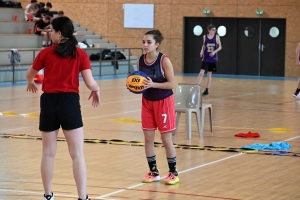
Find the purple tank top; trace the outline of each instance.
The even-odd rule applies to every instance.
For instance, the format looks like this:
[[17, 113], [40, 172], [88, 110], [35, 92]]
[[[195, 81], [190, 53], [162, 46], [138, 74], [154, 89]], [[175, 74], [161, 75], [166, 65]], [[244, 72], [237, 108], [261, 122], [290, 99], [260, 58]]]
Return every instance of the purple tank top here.
[[[167, 81], [164, 74], [163, 67], [163, 59], [165, 55], [159, 52], [155, 60], [151, 63], [147, 63], [145, 54], [140, 57], [139, 60], [139, 71], [142, 71], [147, 74], [147, 76], [151, 78], [153, 82], [162, 83]], [[166, 89], [150, 88], [143, 93], [144, 98], [151, 101], [155, 101], [164, 99], [172, 95], [173, 93], [174, 92], [170, 89]]]
[[209, 39], [206, 34], [205, 37], [205, 42], [204, 46], [205, 46], [204, 52], [204, 56], [203, 61], [206, 62], [214, 63], [218, 62], [218, 58], [217, 53], [212, 57], [209, 56], [209, 54], [217, 49], [217, 46], [216, 33], [212, 39]]

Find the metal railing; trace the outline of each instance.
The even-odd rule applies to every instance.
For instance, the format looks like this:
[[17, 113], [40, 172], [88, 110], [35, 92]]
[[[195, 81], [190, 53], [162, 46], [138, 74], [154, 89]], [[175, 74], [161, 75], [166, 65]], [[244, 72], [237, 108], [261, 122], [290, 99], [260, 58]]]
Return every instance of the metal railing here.
[[[103, 61], [104, 62], [112, 62], [116, 63], [120, 61], [127, 61], [128, 63], [128, 73], [130, 73], [130, 61], [134, 59], [131, 59], [131, 54], [132, 50], [141, 50], [141, 54], [142, 56], [143, 50], [142, 48], [132, 48], [112, 47], [104, 48], [98, 47], [88, 47], [86, 48], [80, 48], [85, 51], [90, 50], [99, 50], [100, 57], [99, 61], [90, 61], [91, 63], [95, 63], [99, 62], [100, 71], [98, 76], [102, 76], [101, 69]], [[104, 49], [108, 49], [112, 51], [112, 52], [120, 50], [123, 50], [123, 52], [127, 52], [128, 50], [128, 58], [126, 58], [126, 60], [115, 59], [117, 58], [115, 56], [114, 59], [108, 60], [103, 60], [102, 57], [102, 53]], [[3, 72], [12, 72], [12, 82], [15, 83], [15, 72], [20, 71], [27, 71], [27, 69], [16, 69], [16, 66], [29, 65], [33, 64], [31, 63], [21, 63], [21, 62], [17, 64], [12, 63], [8, 64], [0, 64], [0, 73]], [[23, 49], [16, 49], [20, 52], [32, 52], [32, 62], [33, 62], [38, 52], [42, 50], [41, 48], [25, 48]], [[9, 54], [11, 51], [11, 49], [0, 49], [0, 52], [6, 52]], [[8, 69], [1, 69], [1, 66], [12, 66]], [[114, 66], [114, 75], [116, 75], [117, 70], [115, 64]]]
[[[143, 50], [142, 48], [129, 48], [115, 47], [103, 48], [99, 47], [94, 47], [90, 48], [88, 47], [86, 48], [82, 48], [82, 50], [99, 50], [99, 53], [100, 57], [99, 61], [93, 61], [93, 63], [99, 62], [100, 68], [99, 76], [103, 75], [102, 74], [101, 72], [102, 62], [114, 62], [116, 64], [116, 62], [123, 61], [128, 61], [128, 73], [130, 73], [130, 64], [131, 58], [130, 60], [131, 54], [131, 50], [141, 50], [141, 54], [142, 56]], [[120, 50], [128, 50], [128, 55], [129, 53], [128, 59], [124, 60], [116, 59], [116, 55], [114, 58], [115, 59], [107, 60], [103, 60], [102, 58], [102, 54], [103, 50], [111, 50], [112, 52]], [[114, 75], [116, 75], [116, 66], [115, 64], [114, 67]]]

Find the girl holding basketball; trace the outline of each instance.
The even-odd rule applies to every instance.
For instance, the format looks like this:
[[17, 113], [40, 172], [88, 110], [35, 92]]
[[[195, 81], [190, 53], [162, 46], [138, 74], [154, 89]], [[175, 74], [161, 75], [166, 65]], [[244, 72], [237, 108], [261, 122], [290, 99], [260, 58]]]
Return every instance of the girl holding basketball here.
[[44, 200], [54, 200], [54, 196], [52, 192], [52, 183], [54, 163], [54, 159], [57, 147], [57, 139], [58, 131], [61, 125], [66, 139], [73, 164], [73, 173], [77, 188], [79, 200], [85, 200], [89, 199], [86, 190], [86, 167], [83, 148], [84, 144], [84, 137], [83, 126], [79, 98], [79, 74], [80, 72], [87, 87], [91, 90], [89, 98], [92, 98], [92, 104], [95, 108], [100, 102], [100, 90], [97, 83], [92, 76], [90, 63], [88, 55], [78, 47], [76, 38], [73, 36], [74, 28], [72, 21], [67, 17], [59, 17], [52, 20], [51, 25], [51, 38], [54, 45], [42, 50], [35, 59], [32, 66], [27, 70], [26, 77], [28, 82], [27, 91], [35, 93], [37, 91], [37, 87], [34, 82], [34, 77], [40, 69], [44, 69], [44, 79], [42, 87], [43, 93], [40, 99], [40, 117], [39, 128], [41, 132], [43, 149], [42, 152], [41, 169], [41, 173], [44, 190]]
[[162, 33], [158, 30], [153, 30], [146, 33], [143, 38], [143, 49], [145, 54], [141, 56], [137, 62], [138, 70], [147, 74], [147, 78], [144, 82], [144, 86], [148, 89], [143, 93], [142, 102], [142, 109], [141, 113], [142, 123], [142, 127], [144, 135], [145, 145], [145, 152], [150, 170], [143, 178], [142, 182], [149, 183], [160, 180], [158, 169], [156, 163], [156, 158], [154, 146], [155, 130], [158, 129], [161, 134], [161, 138], [165, 148], [169, 170], [165, 180], [165, 184], [173, 185], [179, 182], [178, 174], [176, 168], [176, 152], [172, 140], [172, 133], [176, 128], [176, 123], [173, 89], [175, 84], [174, 73], [172, 64], [170, 60], [166, 55], [159, 52], [157, 50], [163, 39]]

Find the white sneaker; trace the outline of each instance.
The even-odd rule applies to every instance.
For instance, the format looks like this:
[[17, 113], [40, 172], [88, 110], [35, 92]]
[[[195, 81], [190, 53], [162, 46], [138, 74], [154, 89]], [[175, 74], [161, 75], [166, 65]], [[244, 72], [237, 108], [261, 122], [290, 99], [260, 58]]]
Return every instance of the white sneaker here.
[[44, 200], [54, 200], [54, 195], [52, 191], [52, 195], [45, 195], [44, 193]]
[[296, 97], [299, 101], [300, 99], [300, 92], [299, 92]]

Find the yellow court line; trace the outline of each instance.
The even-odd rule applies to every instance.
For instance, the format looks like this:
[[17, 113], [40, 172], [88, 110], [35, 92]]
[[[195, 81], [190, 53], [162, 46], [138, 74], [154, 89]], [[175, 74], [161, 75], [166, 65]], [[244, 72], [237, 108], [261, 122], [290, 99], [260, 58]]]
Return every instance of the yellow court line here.
[[15, 116], [19, 115], [15, 112], [9, 111], [3, 111], [5, 112], [0, 112], [0, 115], [3, 115], [6, 116], [4, 115], [9, 116]]
[[3, 111], [5, 112], [0, 112], [0, 115], [5, 116], [15, 116], [30, 117], [39, 117], [39, 114], [35, 113], [29, 113], [19, 114], [15, 112], [11, 111]]
[[126, 123], [139, 123], [142, 121], [138, 120], [137, 120], [129, 118], [117, 118], [115, 119], [114, 120], [114, 121]]

